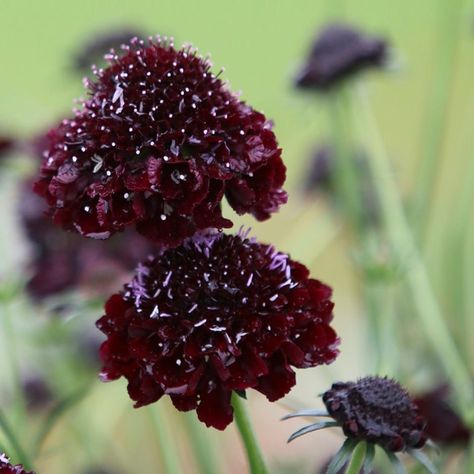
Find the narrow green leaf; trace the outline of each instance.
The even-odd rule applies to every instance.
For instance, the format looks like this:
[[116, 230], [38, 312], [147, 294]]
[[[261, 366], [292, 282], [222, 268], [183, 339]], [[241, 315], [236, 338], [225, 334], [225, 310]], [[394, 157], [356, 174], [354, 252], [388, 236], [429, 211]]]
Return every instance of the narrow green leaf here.
[[342, 446], [332, 459], [326, 471], [326, 474], [337, 474], [339, 470], [343, 467], [352, 454], [357, 444], [358, 443], [354, 440], [347, 438]]
[[385, 450], [385, 452], [387, 456], [390, 461], [395, 474], [407, 474], [405, 468], [402, 463], [397, 456], [393, 453]]
[[372, 443], [367, 443], [365, 460], [363, 465], [363, 469], [365, 473], [369, 474], [371, 472], [375, 455], [375, 445]]
[[330, 417], [330, 416], [325, 410], [315, 409], [304, 409], [287, 415], [282, 418], [281, 417], [281, 421], [297, 417], [315, 416], [324, 417]]
[[419, 449], [408, 449], [407, 452], [421, 464], [422, 464], [425, 469], [431, 474], [437, 474], [438, 472], [437, 468], [434, 465], [425, 453]]
[[332, 427], [339, 426], [337, 422], [336, 422], [322, 421], [324, 422], [313, 423], [315, 424], [308, 425], [293, 433], [287, 441], [288, 443], [301, 436], [311, 432], [329, 427]]

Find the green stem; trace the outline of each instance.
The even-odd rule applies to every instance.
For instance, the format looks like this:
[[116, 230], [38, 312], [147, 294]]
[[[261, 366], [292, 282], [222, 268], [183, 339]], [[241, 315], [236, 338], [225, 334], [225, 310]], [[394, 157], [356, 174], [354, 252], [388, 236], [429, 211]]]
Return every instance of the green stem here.
[[155, 432], [158, 442], [158, 448], [163, 469], [162, 473], [169, 474], [175, 474], [183, 471], [182, 470], [179, 461], [179, 457], [176, 452], [176, 445], [173, 436], [170, 436], [170, 429], [166, 417], [165, 408], [162, 404], [154, 406], [150, 409], [151, 417], [155, 428]]
[[361, 183], [362, 174], [358, 168], [360, 164], [356, 161], [353, 143], [353, 129], [351, 99], [348, 89], [342, 88], [334, 92], [329, 98], [332, 144], [335, 149], [335, 181], [337, 194], [345, 217], [350, 223], [355, 235], [360, 256], [365, 294], [364, 299], [367, 316], [369, 344], [374, 348], [374, 368], [377, 373], [385, 364], [383, 338], [385, 320], [382, 315], [385, 307], [383, 294], [387, 288], [386, 282], [374, 282], [363, 266], [372, 264], [376, 255], [379, 238], [375, 229], [367, 224], [366, 211], [364, 207], [362, 186], [369, 183]]
[[435, 181], [439, 167], [443, 144], [446, 132], [446, 121], [448, 113], [449, 103], [455, 69], [458, 29], [463, 10], [463, 0], [439, 0], [439, 23], [438, 37], [435, 60], [436, 64], [436, 69], [432, 83], [432, 90], [429, 98], [426, 116], [426, 127], [421, 158], [420, 168], [418, 173], [417, 190], [414, 206], [414, 221], [419, 239], [422, 243], [429, 219]]
[[360, 474], [365, 459], [366, 451], [366, 442], [360, 442], [353, 451], [351, 459], [349, 464], [345, 471], [345, 474]]
[[2, 317], [3, 321], [4, 338], [7, 354], [9, 366], [12, 378], [14, 394], [14, 411], [17, 425], [22, 427], [24, 426], [26, 410], [26, 406], [24, 396], [21, 377], [20, 364], [18, 358], [15, 329], [13, 325], [13, 320], [10, 307], [11, 303], [9, 300], [3, 301], [3, 313]]
[[234, 411], [235, 420], [243, 443], [245, 448], [250, 469], [250, 474], [267, 474], [268, 472], [256, 438], [252, 428], [251, 422], [245, 406], [245, 403], [240, 396], [233, 392], [232, 397], [232, 404]]
[[472, 391], [470, 375], [449, 332], [432, 288], [427, 271], [415, 243], [413, 235], [404, 212], [403, 206], [393, 174], [390, 163], [365, 94], [361, 93], [357, 95], [360, 99], [357, 118], [363, 126], [362, 132], [367, 138], [369, 162], [375, 179], [376, 190], [381, 204], [382, 212], [387, 233], [392, 249], [398, 259], [409, 258], [409, 264], [406, 269], [406, 279], [411, 292], [416, 311], [434, 351], [438, 356], [448, 378], [452, 383], [463, 411], [466, 415], [472, 401]]
[[195, 457], [196, 462], [199, 468], [199, 472], [202, 474], [217, 474], [218, 470], [216, 464], [215, 454], [212, 443], [210, 443], [206, 433], [203, 429], [202, 424], [197, 421], [195, 413], [185, 413], [183, 418], [185, 422], [186, 428]]
[[4, 433], [11, 447], [15, 452], [17, 456], [16, 460], [24, 466], [28, 470], [33, 470], [33, 465], [29, 456], [26, 451], [22, 446], [15, 434], [3, 412], [0, 409], [0, 428]]

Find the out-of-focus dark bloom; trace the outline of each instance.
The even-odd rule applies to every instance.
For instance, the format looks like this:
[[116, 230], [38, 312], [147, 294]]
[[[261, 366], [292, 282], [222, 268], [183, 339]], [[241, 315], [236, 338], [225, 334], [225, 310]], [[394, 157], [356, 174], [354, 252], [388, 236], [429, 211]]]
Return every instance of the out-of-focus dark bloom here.
[[323, 400], [328, 412], [341, 426], [346, 436], [355, 440], [378, 444], [388, 451], [396, 452], [411, 448], [422, 448], [428, 438], [424, 429], [427, 421], [421, 416], [417, 407], [406, 391], [396, 381], [386, 378], [370, 376], [361, 379], [356, 382], [338, 383], [333, 384], [331, 389], [323, 393]]
[[329, 146], [321, 146], [316, 148], [311, 157], [308, 169], [306, 169], [304, 187], [306, 192], [318, 191], [319, 190], [328, 190], [334, 188], [334, 150]]
[[[304, 189], [306, 193], [321, 191], [327, 194], [337, 205], [339, 200], [336, 184], [335, 152], [333, 147], [329, 145], [324, 145], [316, 148], [311, 157], [308, 169], [305, 175], [305, 184]], [[363, 216], [367, 223], [376, 226], [380, 223], [380, 207], [372, 180], [371, 175], [366, 156], [363, 151], [354, 152], [352, 157], [360, 186], [360, 194], [364, 212]]]
[[361, 71], [369, 68], [382, 66], [387, 58], [387, 43], [382, 39], [369, 37], [351, 26], [340, 24], [330, 24], [321, 31], [316, 38], [306, 61], [295, 81], [297, 86], [304, 89], [316, 89], [325, 90]]
[[13, 138], [6, 136], [0, 135], [0, 160], [4, 157], [14, 149], [16, 142]]
[[261, 114], [237, 98], [218, 77], [211, 73], [209, 61], [200, 57], [189, 47], [179, 50], [161, 39], [146, 44], [138, 40], [125, 47], [124, 56], [109, 55], [109, 68], [96, 71], [96, 81], [87, 81], [90, 95], [73, 119], [67, 119], [49, 133], [50, 142], [34, 189], [47, 200], [53, 220], [65, 228], [91, 238], [104, 239], [132, 225], [149, 239], [168, 246], [177, 245], [200, 229], [230, 227], [233, 223], [221, 215], [221, 203], [224, 193], [232, 207], [240, 214], [250, 213], [260, 220], [268, 219], [288, 197], [282, 188], [285, 178], [285, 169], [271, 123]]
[[30, 266], [31, 278], [27, 284], [27, 291], [32, 297], [39, 299], [68, 290], [78, 288], [93, 295], [110, 293], [119, 284], [123, 284], [129, 277], [130, 272], [135, 268], [137, 262], [156, 252], [156, 247], [135, 233], [131, 229], [105, 242], [82, 238], [75, 233], [65, 232], [57, 226], [45, 215], [46, 205], [40, 197], [33, 193], [31, 181], [26, 181], [23, 185], [19, 210], [21, 223], [30, 242], [33, 246], [33, 257]]
[[54, 396], [47, 382], [41, 376], [31, 376], [22, 381], [22, 385], [23, 391], [28, 409], [32, 411], [40, 411], [48, 407], [54, 401]]
[[35, 474], [31, 471], [27, 471], [20, 465], [12, 465], [9, 460], [5, 454], [0, 453], [0, 474]]
[[331, 363], [337, 356], [338, 337], [329, 324], [332, 318], [331, 288], [310, 277], [306, 267], [275, 250], [273, 246], [258, 243], [241, 231], [236, 236], [219, 233], [200, 234], [154, 259], [141, 264], [134, 279], [118, 294], [113, 295], [106, 304], [105, 314], [96, 325], [108, 336], [101, 348], [103, 363], [102, 380], [109, 381], [124, 376], [129, 381], [128, 390], [137, 407], [153, 403], [166, 394], [170, 396], [176, 408], [183, 411], [196, 409], [199, 419], [209, 426], [223, 430], [232, 420], [231, 393], [253, 388], [261, 392], [272, 402], [288, 393], [295, 383], [295, 373], [291, 366], [304, 368]]
[[441, 385], [431, 391], [417, 397], [415, 401], [422, 415], [426, 418], [427, 422], [426, 433], [435, 442], [446, 445], [467, 445], [473, 433], [463, 422], [449, 403], [449, 387], [446, 385]]
[[108, 53], [111, 49], [120, 49], [121, 45], [129, 43], [132, 38], [137, 37], [142, 37], [143, 33], [136, 28], [127, 27], [123, 27], [107, 31], [94, 34], [88, 40], [82, 44], [80, 49], [73, 58], [73, 65], [76, 70], [81, 73], [88, 73], [93, 65], [100, 65], [104, 60], [104, 55]]

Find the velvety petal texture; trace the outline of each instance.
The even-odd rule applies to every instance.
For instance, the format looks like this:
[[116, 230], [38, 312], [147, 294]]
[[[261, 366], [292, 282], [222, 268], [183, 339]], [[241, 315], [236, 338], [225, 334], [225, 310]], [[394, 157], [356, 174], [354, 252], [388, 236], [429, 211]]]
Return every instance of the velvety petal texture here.
[[200, 234], [182, 244], [140, 264], [135, 277], [121, 293], [113, 295], [105, 305], [105, 314], [96, 324], [107, 337], [101, 348], [101, 355], [104, 365], [101, 376], [105, 382], [124, 376], [128, 381], [128, 390], [137, 407], [152, 403], [168, 394], [179, 411], [196, 410], [199, 419], [209, 426], [223, 430], [233, 419], [231, 392], [254, 388], [273, 401], [285, 396], [296, 383], [293, 367], [304, 368], [331, 363], [337, 356], [339, 339], [330, 325], [332, 314], [331, 289], [320, 281], [309, 278], [309, 270], [272, 246], [259, 243], [242, 231], [235, 235], [212, 232]]
[[428, 438], [425, 432], [426, 421], [420, 414], [416, 405], [405, 390], [396, 381], [376, 376], [369, 376], [361, 379], [356, 382], [340, 382], [333, 384], [331, 389], [323, 393], [323, 400], [329, 413], [341, 426], [346, 436], [358, 440], [378, 444], [388, 451], [397, 452], [409, 448], [422, 448]]
[[5, 454], [0, 453], [0, 474], [35, 474], [31, 471], [27, 471], [20, 465], [12, 465], [9, 460], [6, 456]]
[[49, 145], [44, 152], [44, 159], [35, 189], [48, 203], [51, 215], [57, 224], [91, 238], [105, 239], [131, 225], [150, 239], [166, 246], [175, 246], [198, 231], [211, 227], [220, 229], [232, 226], [232, 222], [221, 215], [221, 202], [224, 196], [239, 214], [250, 213], [260, 220], [266, 219], [288, 199], [282, 188], [285, 179], [285, 168], [270, 121], [239, 99], [211, 70], [211, 62], [201, 57], [190, 47], [178, 50], [170, 43], [159, 38], [146, 43], [136, 40], [124, 46], [121, 56], [114, 53], [107, 56], [110, 65], [104, 69], [96, 69], [94, 81], [85, 80], [90, 94], [73, 118], [64, 120], [49, 133]]
[[338, 23], [328, 25], [317, 35], [306, 61], [296, 79], [296, 84], [299, 88], [322, 90], [328, 89], [338, 84], [344, 80], [363, 70], [376, 67], [380, 67], [386, 62], [388, 46], [383, 39], [370, 37], [352, 26]]

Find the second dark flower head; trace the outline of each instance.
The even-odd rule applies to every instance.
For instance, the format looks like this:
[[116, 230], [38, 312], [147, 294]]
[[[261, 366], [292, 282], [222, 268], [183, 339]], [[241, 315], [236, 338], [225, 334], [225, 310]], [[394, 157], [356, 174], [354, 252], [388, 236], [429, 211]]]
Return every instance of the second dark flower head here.
[[106, 313], [98, 322], [98, 327], [108, 336], [100, 351], [104, 364], [102, 379], [108, 381], [124, 376], [128, 381], [128, 390], [137, 407], [152, 403], [168, 394], [177, 408], [184, 411], [196, 409], [200, 420], [209, 426], [223, 430], [232, 420], [231, 396], [233, 391], [240, 392], [252, 387], [263, 394], [272, 402], [286, 395], [295, 384], [295, 373], [292, 367], [305, 368], [333, 362], [337, 355], [338, 338], [330, 325], [332, 315], [331, 288], [310, 277], [307, 268], [267, 245], [261, 244], [241, 233], [235, 236], [218, 233], [207, 233], [188, 240], [184, 244], [140, 265], [134, 279], [122, 292], [111, 297], [106, 305]]
[[210, 71], [211, 62], [200, 57], [189, 47], [178, 50], [165, 41], [158, 39], [147, 44], [137, 40], [124, 47], [124, 55], [109, 54], [109, 67], [95, 71], [97, 78], [86, 82], [90, 95], [72, 119], [66, 119], [50, 132], [50, 145], [45, 151], [40, 175], [34, 189], [47, 200], [54, 222], [88, 237], [104, 239], [129, 226], [136, 226], [137, 230], [152, 240], [167, 246], [177, 245], [197, 231], [210, 227], [219, 228], [230, 227], [233, 223], [221, 215], [221, 201], [224, 195], [238, 214], [250, 213], [260, 220], [266, 219], [286, 201], [286, 193], [281, 189], [285, 179], [285, 169], [271, 123], [260, 113], [238, 99], [219, 78]]

